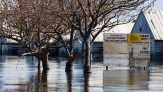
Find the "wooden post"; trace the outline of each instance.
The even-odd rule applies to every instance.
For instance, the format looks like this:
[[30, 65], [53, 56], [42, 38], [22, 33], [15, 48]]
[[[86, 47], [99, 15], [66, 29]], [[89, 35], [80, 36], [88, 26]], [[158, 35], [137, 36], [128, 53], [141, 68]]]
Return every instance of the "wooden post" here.
[[106, 70], [108, 70], [108, 66], [106, 66]]

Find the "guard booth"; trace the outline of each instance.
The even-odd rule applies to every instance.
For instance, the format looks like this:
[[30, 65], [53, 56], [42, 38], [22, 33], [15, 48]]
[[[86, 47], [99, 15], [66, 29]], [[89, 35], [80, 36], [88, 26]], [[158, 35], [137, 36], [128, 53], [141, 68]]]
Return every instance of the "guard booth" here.
[[149, 66], [150, 64], [150, 35], [148, 34], [128, 34], [128, 44], [130, 48], [129, 51], [130, 58], [128, 59], [130, 59], [129, 62], [129, 66], [132, 67], [143, 67], [145, 68]]

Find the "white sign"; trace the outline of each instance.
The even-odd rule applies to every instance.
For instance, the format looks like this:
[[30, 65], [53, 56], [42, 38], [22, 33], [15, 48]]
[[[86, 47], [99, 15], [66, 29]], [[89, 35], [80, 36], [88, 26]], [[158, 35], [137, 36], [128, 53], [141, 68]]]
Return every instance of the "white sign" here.
[[129, 61], [128, 58], [129, 58], [128, 49], [127, 34], [113, 34], [108, 33], [104, 34], [104, 41], [103, 45], [104, 61], [104, 65], [109, 66], [107, 65], [112, 66], [128, 66]]
[[127, 35], [125, 34], [111, 34], [108, 33], [104, 34], [104, 41], [115, 42], [127, 42]]
[[129, 64], [129, 54], [104, 54], [104, 65], [114, 67], [118, 66], [121, 67], [127, 67]]
[[144, 59], [149, 58], [150, 58], [150, 36], [147, 34], [141, 34], [141, 42], [133, 42], [131, 45], [131, 51], [133, 54], [133, 58], [143, 58], [141, 59], [146, 58]]
[[150, 58], [150, 48], [149, 43], [133, 43], [132, 45], [133, 53], [133, 57], [136, 58]]
[[[104, 36], [103, 50], [104, 56], [104, 65], [109, 66], [125, 66], [127, 67], [128, 65], [137, 66], [148, 66], [150, 58], [150, 38], [149, 34], [121, 34], [105, 33]], [[140, 59], [146, 59], [144, 60], [140, 60], [140, 63], [138, 60]], [[132, 57], [132, 60], [129, 58]]]
[[130, 64], [131, 68], [132, 66], [137, 67], [145, 67], [149, 66], [150, 62], [150, 36], [147, 34], [141, 34], [140, 37], [140, 42], [133, 42], [129, 45], [131, 45], [131, 52], [130, 52], [131, 54], [130, 59], [131, 57]]
[[108, 42], [104, 44], [104, 54], [123, 54], [128, 53], [128, 48], [126, 47], [128, 47], [127, 43], [119, 43], [115, 42], [117, 43], [113, 42]]
[[127, 38], [127, 34], [110, 34], [106, 33], [108, 34], [104, 34], [104, 41], [103, 45], [104, 49], [104, 54], [120, 54], [123, 53], [121, 54], [128, 53], [128, 47]]

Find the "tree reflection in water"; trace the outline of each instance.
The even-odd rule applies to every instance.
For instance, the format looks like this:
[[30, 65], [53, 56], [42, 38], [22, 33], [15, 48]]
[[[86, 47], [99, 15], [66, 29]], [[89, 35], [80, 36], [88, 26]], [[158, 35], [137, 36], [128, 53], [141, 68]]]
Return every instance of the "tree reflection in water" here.
[[47, 70], [43, 70], [41, 74], [39, 70], [37, 74], [36, 83], [37, 87], [35, 88], [35, 92], [48, 92], [48, 81], [47, 76], [48, 78], [47, 74], [48, 76], [48, 71]]
[[66, 72], [67, 84], [67, 92], [72, 92], [72, 79], [73, 75], [72, 77], [72, 71], [70, 72]]
[[84, 73], [84, 92], [89, 92], [89, 83], [90, 73]]
[[[73, 92], [77, 90], [77, 91], [81, 92], [81, 91], [85, 92], [89, 92], [89, 83], [90, 73], [84, 73], [84, 77], [83, 75], [84, 79], [84, 84], [83, 88], [79, 88], [75, 90], [71, 87], [75, 86], [72, 84], [73, 78], [72, 72], [66, 72], [67, 84], [67, 92]], [[77, 77], [77, 79], [78, 79], [78, 78]], [[84, 89], [84, 90], [83, 91], [83, 89]]]

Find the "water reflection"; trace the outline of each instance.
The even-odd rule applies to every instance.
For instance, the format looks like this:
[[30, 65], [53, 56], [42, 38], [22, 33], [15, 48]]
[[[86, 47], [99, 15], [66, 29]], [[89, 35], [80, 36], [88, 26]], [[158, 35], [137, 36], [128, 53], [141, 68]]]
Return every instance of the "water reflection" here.
[[84, 73], [84, 92], [89, 92], [89, 85], [90, 87], [89, 83], [90, 73]]
[[[27, 86], [26, 84], [30, 81], [30, 77], [29, 74], [31, 75], [34, 73], [32, 72], [27, 72], [27, 68], [23, 59], [19, 61], [18, 57], [8, 56], [1, 56], [2, 58], [0, 62], [1, 62], [0, 73], [0, 81], [3, 81], [0, 84], [1, 87], [0, 92], [11, 92], [9, 91], [16, 92], [20, 92], [25, 91]], [[20, 63], [22, 64], [19, 64]]]
[[[35, 91], [31, 91], [34, 92], [48, 92], [48, 77], [47, 79], [48, 75], [48, 71], [42, 71], [42, 73], [39, 73], [38, 71], [36, 78], [36, 80], [35, 85], [36, 83]], [[33, 89], [28, 89], [31, 90]]]
[[67, 79], [67, 92], [72, 92], [72, 79], [73, 75], [72, 77], [72, 72], [68, 72], [66, 73]]
[[130, 89], [135, 89], [140, 90], [138, 89], [144, 90], [148, 90], [148, 86], [149, 76], [149, 71], [147, 70], [131, 70], [129, 71], [128, 72], [128, 83], [127, 84], [129, 85]]
[[81, 61], [74, 63], [74, 68], [73, 72], [65, 73], [64, 67], [65, 69], [65, 59], [49, 59], [49, 63], [51, 68], [49, 71], [38, 71], [36, 65], [37, 65], [37, 61], [32, 60], [32, 58], [25, 59], [25, 57], [5, 56], [7, 57], [3, 56], [0, 59], [0, 92], [132, 92], [161, 92], [163, 89], [163, 66], [153, 66], [148, 69], [150, 70], [141, 70], [131, 69], [133, 70], [115, 69], [105, 70], [105, 66], [104, 66], [99, 62], [92, 63], [92, 73], [90, 74], [83, 74], [82, 62]]
[[5, 56], [1, 56], [0, 54], [0, 72], [4, 71], [3, 70], [4, 65], [6, 57]]
[[48, 83], [47, 76], [48, 78], [47, 74], [48, 76], [48, 71], [44, 70], [43, 70], [41, 78], [41, 81], [43, 85], [43, 87], [42, 87], [44, 92], [45, 92], [49, 91], [47, 90], [48, 86]]
[[107, 90], [108, 88], [112, 88], [112, 91], [118, 91], [120, 89], [122, 90], [119, 92], [123, 91], [132, 90], [146, 90], [150, 89], [148, 87], [149, 75], [149, 71], [147, 70], [148, 71], [140, 70], [105, 70], [104, 72], [103, 70], [104, 77], [103, 75], [104, 81], [104, 86], [106, 89], [106, 91], [106, 92], [109, 90]]
[[[89, 89], [89, 83], [90, 73], [84, 73], [84, 80], [83, 82], [83, 78], [74, 78], [72, 72], [68, 72], [66, 73], [67, 79], [67, 92], [90, 92]], [[74, 85], [78, 83], [78, 82], [82, 82], [80, 83], [84, 82], [84, 85], [80, 84], [80, 86], [78, 85]]]

